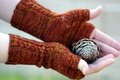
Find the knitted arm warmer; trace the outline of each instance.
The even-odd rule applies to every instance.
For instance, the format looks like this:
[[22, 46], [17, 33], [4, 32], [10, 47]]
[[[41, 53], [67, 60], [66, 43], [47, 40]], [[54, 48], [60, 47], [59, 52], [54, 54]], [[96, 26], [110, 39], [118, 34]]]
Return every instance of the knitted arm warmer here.
[[15, 27], [26, 32], [31, 34], [45, 41], [50, 42], [59, 42], [67, 46], [71, 46], [72, 43], [77, 41], [82, 38], [89, 38], [90, 35], [94, 28], [95, 27], [91, 24], [86, 22], [88, 20], [89, 20], [90, 14], [88, 9], [78, 9], [69, 11], [64, 14], [58, 14], [51, 11], [47, 9], [42, 6], [37, 2], [34, 0], [21, 0], [21, 1], [17, 6], [14, 12], [13, 16], [11, 20], [11, 24]]
[[84, 76], [81, 71], [78, 70], [77, 67], [80, 60], [81, 59], [77, 56], [73, 54], [68, 50], [70, 49], [68, 49], [61, 44], [57, 43], [52, 43], [38, 42], [33, 40], [25, 39], [27, 38], [22, 38], [22, 37], [10, 34], [10, 39], [9, 54], [8, 59], [6, 63], [7, 64], [22, 64], [35, 65], [39, 67], [44, 66], [46, 68], [51, 68], [70, 78], [75, 79], [79, 79], [84, 77]]

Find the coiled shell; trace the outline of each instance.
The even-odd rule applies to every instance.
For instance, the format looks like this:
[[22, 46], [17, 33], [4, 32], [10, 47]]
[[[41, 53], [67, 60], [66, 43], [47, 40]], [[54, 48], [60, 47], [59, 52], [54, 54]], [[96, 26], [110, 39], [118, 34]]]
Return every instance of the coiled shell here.
[[80, 40], [77, 42], [73, 44], [73, 46], [72, 51], [77, 55], [78, 55], [88, 63], [92, 63], [93, 62], [98, 58], [99, 54], [99, 49], [96, 43], [92, 40], [84, 38], [85, 39]]

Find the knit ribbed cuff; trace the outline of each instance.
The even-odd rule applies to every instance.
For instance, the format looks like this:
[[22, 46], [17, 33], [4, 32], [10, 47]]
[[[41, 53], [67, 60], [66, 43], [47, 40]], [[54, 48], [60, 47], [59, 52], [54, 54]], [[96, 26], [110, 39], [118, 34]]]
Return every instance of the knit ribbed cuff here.
[[[7, 64], [19, 64], [30, 65], [34, 65], [38, 66], [38, 62], [40, 58], [41, 60], [42, 63], [42, 60], [39, 53], [40, 51], [38, 53], [39, 48], [38, 50], [39, 46], [37, 48], [37, 44], [40, 42], [37, 42], [23, 38], [22, 38], [19, 36], [10, 34], [9, 36], [10, 36], [9, 51], [8, 56], [9, 54], [8, 59], [6, 63]], [[42, 52], [42, 49], [41, 50]]]
[[14, 9], [14, 13], [11, 20], [11, 25], [17, 28], [33, 35], [36, 37], [40, 38], [40, 37], [45, 29], [50, 18], [54, 16], [56, 13], [54, 13], [48, 9], [44, 8], [42, 5], [38, 4], [39, 3], [35, 1], [37, 0], [21, 0], [19, 4], [17, 5], [15, 11]]

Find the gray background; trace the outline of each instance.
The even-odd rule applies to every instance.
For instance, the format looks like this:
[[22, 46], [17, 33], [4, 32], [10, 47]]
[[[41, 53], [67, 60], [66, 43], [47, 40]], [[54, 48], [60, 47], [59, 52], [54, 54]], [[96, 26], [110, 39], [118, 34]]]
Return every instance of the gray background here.
[[[96, 27], [97, 28], [109, 35], [116, 40], [120, 42], [120, 0], [86, 0], [39, 0], [40, 3], [46, 7], [56, 12], [61, 13], [65, 12], [72, 9], [81, 8], [86, 8], [91, 9], [95, 8], [99, 5], [102, 5], [104, 9], [104, 12], [97, 18], [91, 21]], [[26, 75], [30, 77], [31, 80], [34, 80], [34, 76], [38, 75], [42, 77], [41, 79], [44, 80], [50, 80], [54, 76], [58, 77], [56, 79], [56, 80], [67, 79], [69, 79], [52, 70], [48, 70], [41, 68], [40, 69], [35, 67], [36, 66], [10, 66], [2, 64], [0, 64], [0, 74], [4, 73], [13, 74], [16, 72], [20, 73], [22, 75], [26, 76]], [[103, 70], [98, 73], [87, 76], [82, 80], [120, 80], [120, 75], [119, 77], [120, 71], [120, 58], [117, 58], [116, 61], [116, 63]], [[30, 35], [18, 30], [14, 28], [9, 24], [1, 20], [0, 21], [0, 32], [7, 33], [11, 33], [21, 35], [28, 38], [37, 40], [39, 40]], [[45, 77], [46, 76], [48, 77]]]

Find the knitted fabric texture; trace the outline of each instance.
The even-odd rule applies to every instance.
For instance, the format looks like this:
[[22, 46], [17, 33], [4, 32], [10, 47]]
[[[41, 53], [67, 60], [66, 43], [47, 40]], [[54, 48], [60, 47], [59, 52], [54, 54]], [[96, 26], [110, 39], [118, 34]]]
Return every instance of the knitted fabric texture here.
[[10, 34], [10, 39], [9, 56], [7, 61], [6, 64], [22, 64], [35, 65], [39, 67], [44, 66], [46, 68], [51, 68], [70, 78], [75, 79], [79, 79], [84, 77], [84, 76], [81, 71], [78, 70], [77, 67], [80, 60], [80, 58], [69, 51], [69, 49], [68, 49], [61, 44], [57, 43], [52, 43], [38, 42], [33, 40], [25, 39], [27, 38], [22, 38], [22, 37]]
[[80, 39], [85, 38], [89, 38], [90, 35], [94, 28], [94, 26], [86, 21], [89, 20], [90, 15], [89, 15], [90, 13], [88, 9], [78, 9], [69, 11], [63, 14], [58, 14], [51, 11], [47, 9], [42, 6], [37, 2], [34, 0], [21, 0], [21, 1], [17, 6], [14, 12], [13, 16], [11, 20], [11, 24], [17, 28], [33, 35], [47, 42], [59, 42], [67, 46], [71, 46], [71, 44], [79, 40]]

